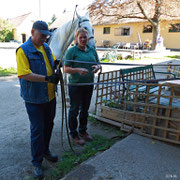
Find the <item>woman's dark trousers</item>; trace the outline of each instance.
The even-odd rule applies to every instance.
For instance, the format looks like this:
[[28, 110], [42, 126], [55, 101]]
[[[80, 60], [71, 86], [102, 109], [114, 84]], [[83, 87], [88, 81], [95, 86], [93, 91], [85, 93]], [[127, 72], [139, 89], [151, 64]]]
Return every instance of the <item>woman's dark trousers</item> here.
[[77, 128], [78, 126], [78, 122], [77, 117], [79, 114], [79, 127], [78, 129], [79, 133], [86, 133], [87, 128], [88, 112], [91, 101], [91, 99], [93, 92], [93, 85], [80, 86], [70, 85], [68, 86], [70, 101], [70, 108], [68, 118], [70, 133], [70, 134], [73, 138], [78, 136]]

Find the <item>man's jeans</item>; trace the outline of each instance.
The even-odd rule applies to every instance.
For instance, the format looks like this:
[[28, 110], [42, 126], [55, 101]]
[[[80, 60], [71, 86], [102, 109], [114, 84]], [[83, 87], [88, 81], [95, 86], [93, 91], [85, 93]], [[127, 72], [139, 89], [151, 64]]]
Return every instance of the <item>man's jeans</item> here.
[[31, 122], [30, 126], [31, 134], [31, 146], [32, 160], [32, 164], [37, 167], [40, 167], [42, 163], [45, 152], [46, 154], [49, 150], [49, 145], [52, 131], [53, 127], [53, 121], [55, 116], [56, 106], [56, 98], [53, 99], [53, 100], [47, 103], [40, 104], [36, 104], [30, 103], [25, 102], [26, 109], [29, 117], [30, 122]]
[[[79, 133], [85, 133], [87, 129], [88, 110], [90, 105], [92, 95], [93, 91], [93, 85], [83, 86], [76, 86], [70, 85], [68, 86], [70, 101], [70, 108], [68, 118], [69, 124], [70, 134], [73, 138], [77, 136], [78, 136], [77, 128], [78, 124], [77, 117], [79, 113]], [[79, 112], [80, 109], [80, 114]]]

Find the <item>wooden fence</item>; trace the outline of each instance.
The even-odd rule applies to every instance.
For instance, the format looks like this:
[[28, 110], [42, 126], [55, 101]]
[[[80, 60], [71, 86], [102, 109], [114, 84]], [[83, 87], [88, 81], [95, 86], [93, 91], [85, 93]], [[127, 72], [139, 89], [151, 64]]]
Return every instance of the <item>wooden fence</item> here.
[[[127, 87], [131, 86], [135, 87], [133, 91], [128, 89], [124, 92], [120, 71], [112, 71], [110, 72], [102, 73], [99, 78], [99, 82], [102, 83], [97, 86], [96, 103], [96, 112], [100, 111], [100, 116], [107, 120], [105, 122], [114, 122], [118, 123], [122, 130], [130, 131], [128, 129], [133, 129], [135, 133], [136, 133], [153, 138], [177, 144], [180, 144], [180, 96], [175, 96], [174, 90], [175, 92], [176, 85], [140, 83], [128, 83]], [[156, 86], [158, 90], [154, 93], [149, 93], [152, 86]], [[146, 87], [146, 92], [140, 92], [139, 89], [142, 85]], [[108, 82], [110, 84], [102, 84]], [[112, 82], [119, 82], [115, 84]]]

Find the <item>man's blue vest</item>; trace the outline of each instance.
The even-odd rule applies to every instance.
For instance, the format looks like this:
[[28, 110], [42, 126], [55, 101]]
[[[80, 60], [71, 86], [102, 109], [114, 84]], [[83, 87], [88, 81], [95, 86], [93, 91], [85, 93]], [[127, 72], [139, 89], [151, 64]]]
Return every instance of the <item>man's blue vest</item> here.
[[[21, 96], [26, 102], [40, 104], [44, 103], [49, 102], [48, 89], [48, 84], [44, 82], [33, 82], [25, 80], [26, 79], [19, 78], [20, 82], [21, 90]], [[27, 42], [26, 42], [20, 46], [23, 50], [29, 62], [31, 71], [36, 74], [47, 76], [47, 71], [45, 61], [42, 53], [36, 49], [31, 40], [31, 38], [29, 38]], [[53, 58], [52, 53], [49, 47], [45, 42], [43, 45], [48, 59], [50, 59], [49, 60], [54, 73]], [[18, 50], [17, 48], [17, 50], [16, 53]]]

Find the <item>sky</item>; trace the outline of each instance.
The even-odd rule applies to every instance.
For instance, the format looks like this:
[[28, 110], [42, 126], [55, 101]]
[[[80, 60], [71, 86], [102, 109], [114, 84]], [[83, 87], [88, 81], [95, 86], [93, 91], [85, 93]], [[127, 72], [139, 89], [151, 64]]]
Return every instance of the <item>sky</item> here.
[[94, 0], [0, 0], [0, 18], [4, 19], [16, 17], [27, 13], [32, 12], [37, 16], [39, 17], [39, 1], [41, 5], [41, 12], [40, 10], [41, 18], [42, 20], [47, 21], [49, 22], [54, 14], [58, 17], [64, 10], [65, 9], [68, 11], [74, 11], [76, 4], [78, 5], [78, 9], [82, 9], [92, 2]]

